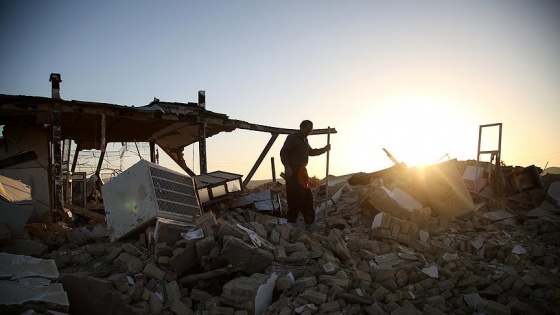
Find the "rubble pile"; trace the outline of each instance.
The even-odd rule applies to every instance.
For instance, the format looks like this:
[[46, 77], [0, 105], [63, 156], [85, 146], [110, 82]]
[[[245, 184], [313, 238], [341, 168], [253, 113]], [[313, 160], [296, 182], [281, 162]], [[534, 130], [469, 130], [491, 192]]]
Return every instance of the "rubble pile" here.
[[[282, 218], [244, 208], [230, 208], [225, 204], [196, 218], [192, 229], [183, 233], [178, 241], [155, 242], [150, 228], [124, 241], [114, 242], [94, 236], [83, 229], [71, 229], [61, 223], [49, 225], [28, 225], [24, 232], [32, 239], [15, 241], [1, 250], [54, 260], [60, 273], [59, 279], [68, 295], [69, 314], [286, 314], [559, 314], [560, 304], [560, 252], [558, 178], [547, 178], [544, 189], [519, 194], [505, 201], [498, 201], [489, 191], [471, 192], [474, 208], [459, 216], [434, 215], [427, 191], [431, 188], [417, 184], [415, 171], [397, 167], [371, 174], [357, 174], [345, 180], [333, 181], [329, 198], [333, 201], [326, 211], [316, 216], [325, 228], [310, 229], [301, 223], [287, 224]], [[324, 191], [318, 188], [314, 190], [317, 205], [326, 198]], [[35, 308], [25, 314], [42, 313]]]

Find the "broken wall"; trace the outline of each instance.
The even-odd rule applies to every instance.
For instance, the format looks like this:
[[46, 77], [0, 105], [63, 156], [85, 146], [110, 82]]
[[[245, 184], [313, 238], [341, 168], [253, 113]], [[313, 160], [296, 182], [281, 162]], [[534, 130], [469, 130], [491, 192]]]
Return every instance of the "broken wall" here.
[[464, 214], [474, 209], [474, 203], [460, 174], [456, 164], [456, 159], [426, 167], [424, 173], [424, 182], [427, 192], [429, 203], [432, 210], [436, 215], [456, 216]]
[[33, 211], [30, 217], [29, 221], [36, 222], [44, 221], [44, 215], [50, 211], [50, 204], [48, 172], [49, 159], [48, 148], [48, 133], [27, 127], [21, 125], [5, 125], [3, 131], [3, 137], [0, 143], [0, 159], [7, 158], [23, 151], [34, 150], [38, 157], [35, 161], [30, 161], [2, 169], [0, 169], [0, 175], [21, 181], [31, 187], [33, 203]]

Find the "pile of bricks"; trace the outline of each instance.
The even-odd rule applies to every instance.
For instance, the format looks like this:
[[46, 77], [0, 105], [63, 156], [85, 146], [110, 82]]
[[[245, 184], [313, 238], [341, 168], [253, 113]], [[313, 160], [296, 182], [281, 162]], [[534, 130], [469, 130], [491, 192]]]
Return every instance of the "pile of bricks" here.
[[[358, 205], [361, 199], [372, 188], [367, 184], [345, 186], [340, 202], [328, 209], [327, 216], [331, 228], [308, 229], [302, 224], [285, 224], [278, 218], [239, 208], [206, 213], [195, 220], [196, 237], [180, 237], [175, 241], [153, 242], [150, 229], [130, 240], [114, 242], [79, 235], [74, 230], [73, 243], [69, 242], [68, 233], [56, 234], [67, 238], [53, 250], [40, 252], [41, 258], [54, 260], [60, 272], [60, 281], [68, 295], [71, 314], [99, 314], [101, 305], [104, 313], [119, 314], [433, 314], [521, 314], [556, 314], [560, 308], [559, 245], [540, 242], [541, 236], [551, 232], [545, 218], [533, 218], [515, 229], [505, 230], [483, 216], [482, 211], [460, 219], [427, 215], [425, 210], [412, 211], [406, 220], [381, 211], [373, 215], [373, 220], [365, 224], [372, 215]], [[48, 233], [37, 233], [34, 240], [26, 240], [42, 244], [57, 241]], [[5, 251], [25, 250], [11, 247]]]
[[418, 231], [419, 229], [417, 224], [406, 220], [402, 220], [391, 216], [387, 213], [381, 212], [375, 216], [372, 226], [372, 233], [376, 233], [380, 235], [394, 238], [405, 242], [409, 242], [418, 239]]

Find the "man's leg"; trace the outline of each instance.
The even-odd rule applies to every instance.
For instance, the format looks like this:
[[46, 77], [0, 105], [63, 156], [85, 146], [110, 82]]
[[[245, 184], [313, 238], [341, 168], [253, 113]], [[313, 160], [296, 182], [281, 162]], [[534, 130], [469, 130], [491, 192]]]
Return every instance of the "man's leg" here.
[[306, 188], [305, 190], [304, 205], [302, 209], [302, 213], [306, 224], [310, 224], [314, 222], [315, 220], [315, 210], [313, 206], [313, 196], [311, 190], [312, 189]]
[[286, 216], [287, 221], [290, 223], [294, 223], [297, 221], [298, 213], [298, 204], [297, 199], [298, 201], [297, 194], [298, 194], [297, 189], [297, 182], [295, 182], [289, 177], [286, 181], [286, 188], [287, 198], [288, 210]]
[[286, 180], [286, 189], [287, 195], [288, 211], [286, 217], [288, 222], [295, 223], [297, 220], [299, 212], [303, 209], [304, 205], [305, 195], [305, 187], [301, 186], [298, 176], [299, 171], [302, 166], [300, 165], [291, 165], [292, 171], [292, 176]]
[[309, 178], [308, 173], [306, 167], [302, 165], [298, 171], [298, 181], [302, 190], [301, 193], [301, 205], [299, 209], [303, 216], [305, 223], [310, 224], [315, 221], [315, 212], [313, 206], [313, 196], [310, 188], [308, 188], [308, 182]]

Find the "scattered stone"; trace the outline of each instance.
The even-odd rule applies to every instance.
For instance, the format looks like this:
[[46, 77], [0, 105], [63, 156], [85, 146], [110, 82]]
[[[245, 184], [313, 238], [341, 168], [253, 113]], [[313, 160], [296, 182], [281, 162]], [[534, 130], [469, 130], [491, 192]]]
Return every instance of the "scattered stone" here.
[[325, 314], [335, 312], [340, 310], [340, 304], [338, 300], [334, 300], [336, 301], [331, 301], [320, 305], [319, 308], [319, 312], [323, 314]]
[[316, 291], [311, 289], [308, 289], [303, 292], [302, 297], [312, 303], [317, 304], [315, 305], [320, 305], [326, 302], [327, 296], [327, 295]]
[[163, 280], [165, 277], [166, 272], [162, 270], [152, 263], [148, 263], [144, 268], [143, 273], [147, 278], [153, 278], [159, 280]]
[[[22, 232], [37, 241], [31, 243], [36, 255], [48, 254], [42, 245], [56, 247], [46, 257], [51, 258], [63, 275], [60, 280], [72, 305], [102, 305], [107, 313], [128, 314], [294, 314], [420, 314], [472, 313], [505, 314], [554, 314], [560, 300], [560, 278], [558, 274], [560, 235], [556, 228], [559, 209], [553, 204], [530, 200], [523, 204], [542, 205], [535, 209], [520, 209], [508, 203], [508, 218], [496, 217], [507, 215], [489, 200], [476, 200], [477, 205], [485, 201], [485, 206], [458, 218], [432, 215], [427, 197], [412, 188], [415, 177], [408, 175], [384, 181], [375, 180], [364, 186], [347, 186], [327, 211], [332, 229], [305, 229], [302, 223], [286, 224], [277, 218], [245, 209], [229, 209], [223, 204], [218, 212], [210, 211], [192, 221], [192, 231], [200, 231], [201, 237], [187, 238], [185, 232], [176, 242], [174, 228], [160, 223], [161, 240], [154, 242], [153, 226], [133, 242], [106, 243], [57, 222], [51, 229], [44, 225], [34, 225]], [[393, 194], [397, 186], [411, 193], [423, 206], [406, 210], [385, 209], [372, 197], [375, 190], [385, 188]], [[504, 229], [504, 220], [520, 220], [515, 229]], [[38, 283], [34, 277], [26, 276], [16, 280], [22, 283]], [[546, 195], [526, 192], [524, 196], [532, 198]], [[374, 201], [378, 207], [357, 207]], [[522, 195], [505, 202], [520, 202]]]
[[432, 278], [438, 278], [438, 267], [434, 265], [431, 265], [431, 266], [423, 268], [422, 271], [424, 273]]
[[116, 246], [111, 249], [110, 253], [106, 256], [105, 261], [109, 263], [113, 263], [116, 258], [120, 255], [123, 250], [124, 249], [120, 246]]
[[198, 264], [198, 259], [196, 247], [196, 243], [193, 241], [187, 241], [183, 244], [186, 246], [176, 249], [173, 253], [173, 256], [169, 260], [169, 264], [173, 270], [179, 277], [183, 275], [188, 271]]
[[284, 291], [290, 289], [294, 283], [293, 275], [289, 274], [288, 275], [278, 278], [275, 285], [275, 288], [280, 291]]
[[509, 315], [511, 314], [511, 310], [509, 306], [501, 304], [501, 303], [491, 300], [489, 300], [486, 306], [486, 310], [491, 313], [493, 314], [502, 315]]
[[67, 294], [70, 306], [68, 312], [71, 314], [79, 314], [92, 315], [99, 314], [101, 306], [104, 314], [138, 314], [131, 306], [124, 302], [123, 295], [114, 289], [113, 285], [110, 281], [94, 278], [89, 276], [71, 275], [65, 275], [61, 278], [61, 282]]
[[513, 248], [511, 252], [513, 254], [522, 255], [527, 253], [527, 250], [521, 246], [516, 244]]
[[152, 292], [150, 296], [149, 297], [148, 302], [150, 310], [151, 313], [155, 314], [159, 314], [163, 308], [163, 301], [162, 297], [158, 293]]
[[278, 275], [274, 273], [270, 275], [256, 273], [248, 277], [240, 277], [232, 280], [225, 284], [221, 295], [223, 302], [236, 308], [246, 310], [251, 313], [260, 314], [272, 303], [272, 295]]
[[478, 310], [485, 307], [486, 306], [488, 302], [480, 297], [480, 295], [476, 293], [473, 293], [469, 294], [465, 294], [463, 297], [468, 306], [476, 310]]
[[337, 256], [339, 258], [343, 261], [344, 261], [348, 260], [352, 258], [348, 249], [345, 244], [346, 243], [342, 240], [342, 236], [340, 234], [339, 230], [335, 229], [331, 229], [333, 230], [330, 230], [329, 235], [328, 241], [329, 241], [330, 248]]
[[115, 266], [124, 268], [124, 269], [129, 271], [134, 274], [137, 273], [141, 272], [143, 267], [142, 261], [137, 257], [131, 255], [125, 252], [121, 253], [120, 253], [118, 257], [114, 260], [114, 264]]
[[190, 295], [190, 298], [195, 301], [200, 301], [205, 302], [212, 298], [213, 296], [209, 293], [205, 291], [194, 289], [193, 290]]
[[182, 315], [187, 315], [195, 313], [191, 310], [183, 303], [179, 300], [175, 299], [177, 300], [173, 300], [170, 307], [171, 312], [173, 312], [173, 314]]

